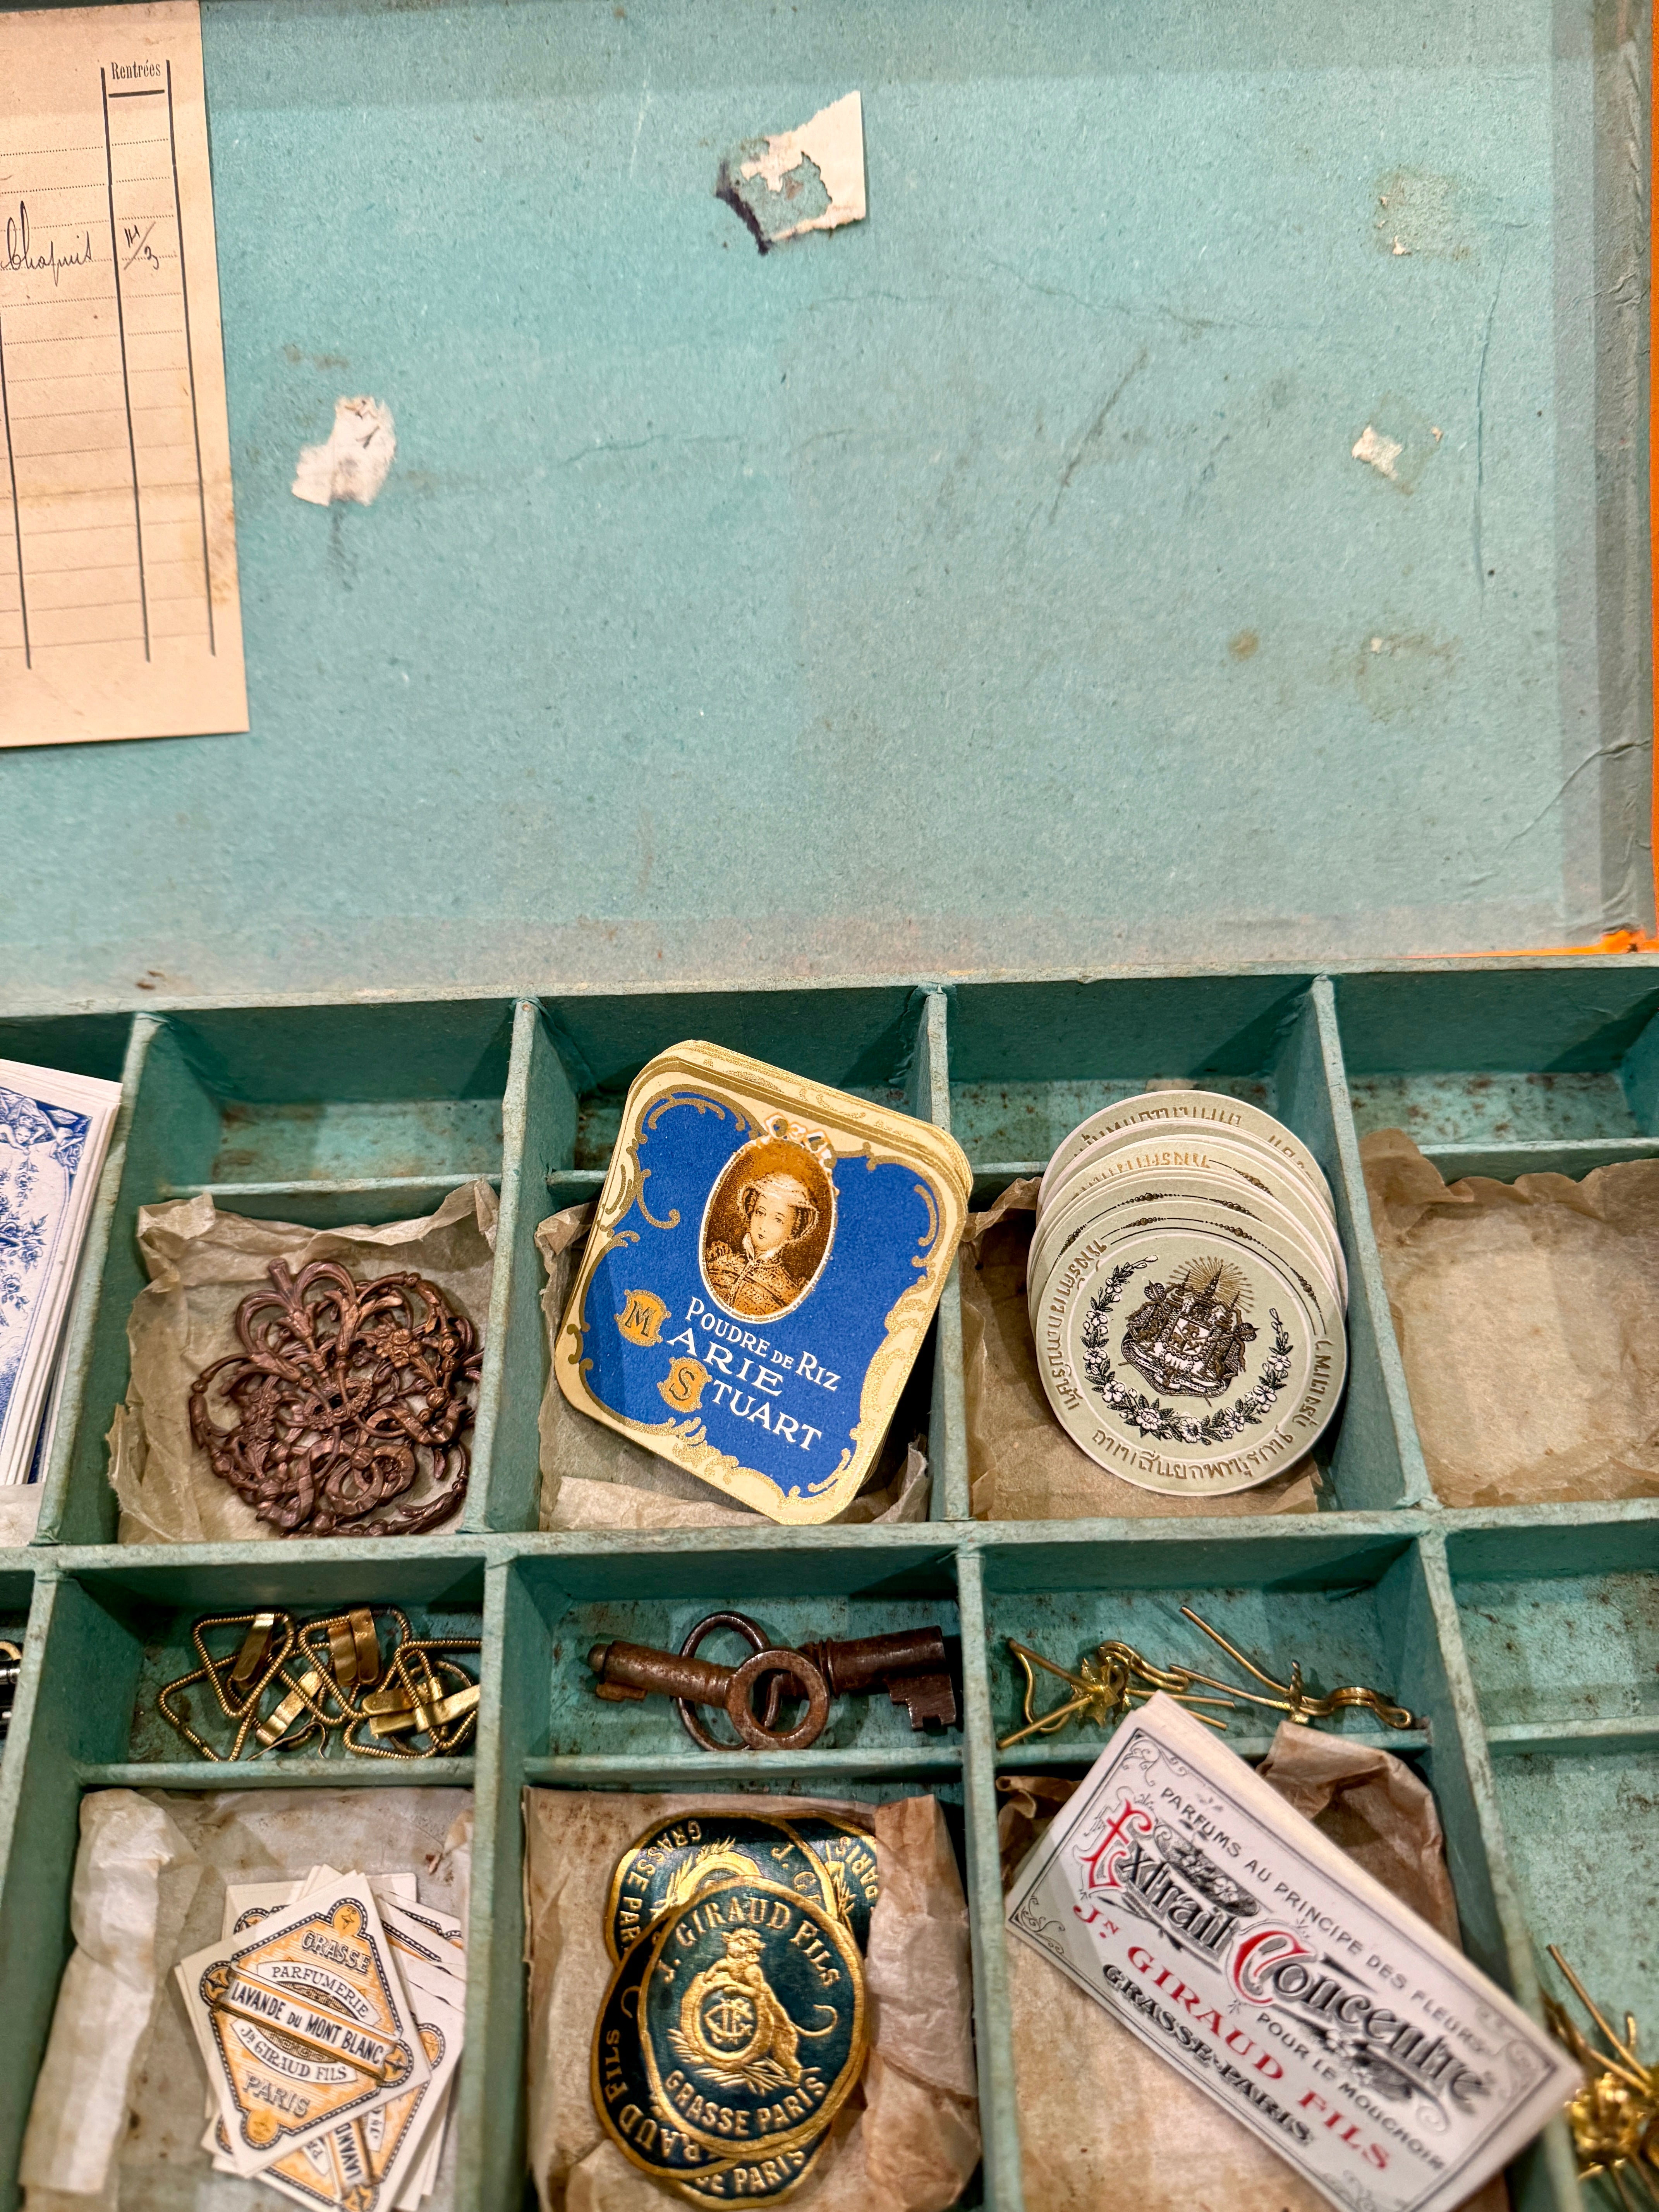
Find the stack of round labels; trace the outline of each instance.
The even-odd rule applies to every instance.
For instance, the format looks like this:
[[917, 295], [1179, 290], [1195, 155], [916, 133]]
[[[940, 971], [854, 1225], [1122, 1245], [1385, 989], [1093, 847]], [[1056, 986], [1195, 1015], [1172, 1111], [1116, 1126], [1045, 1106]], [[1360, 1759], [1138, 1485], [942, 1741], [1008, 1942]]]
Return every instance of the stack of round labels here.
[[1084, 1121], [1058, 1147], [1042, 1180], [1026, 1286], [1040, 1370], [1053, 1411], [1068, 1434], [1096, 1462], [1130, 1483], [1172, 1495], [1220, 1495], [1266, 1481], [1304, 1459], [1335, 1412], [1346, 1375], [1346, 1267], [1326, 1178], [1306, 1146], [1269, 1114], [1241, 1100], [1198, 1090], [1152, 1091], [1121, 1101]]
[[594, 2028], [591, 2075], [594, 2112], [629, 2160], [695, 2204], [714, 2201], [775, 2202], [821, 2170], [831, 2142], [830, 2124], [862, 2076], [870, 2038], [862, 1958], [879, 1888], [879, 1864], [867, 1833], [837, 1816], [813, 1812], [790, 1817], [700, 1812], [655, 1824], [624, 1851], [614, 1869], [604, 1933], [614, 1968]]

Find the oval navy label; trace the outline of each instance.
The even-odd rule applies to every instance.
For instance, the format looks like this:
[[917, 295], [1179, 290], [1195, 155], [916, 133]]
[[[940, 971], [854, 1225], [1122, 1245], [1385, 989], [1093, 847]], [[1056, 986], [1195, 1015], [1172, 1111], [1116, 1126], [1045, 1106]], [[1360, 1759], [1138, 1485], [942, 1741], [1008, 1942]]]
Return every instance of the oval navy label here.
[[641, 1997], [641, 2029], [654, 2107], [721, 2158], [763, 2156], [801, 2142], [826, 2126], [860, 2077], [866, 2045], [862, 1968], [850, 1929], [817, 1903], [774, 1883], [734, 1881], [702, 1891], [667, 1916], [653, 1942]]
[[[706, 1814], [679, 1817], [654, 1824], [622, 1854], [613, 1875], [605, 1920], [605, 1940], [612, 1960], [617, 1959], [662, 1917], [709, 1885], [750, 1878], [773, 1882], [835, 1910], [848, 1882], [830, 1874], [814, 1845], [802, 1840], [808, 1823], [756, 1815]], [[840, 1831], [823, 1821], [826, 1836]]]
[[595, 2027], [591, 2063], [591, 2087], [595, 2112], [607, 2132], [632, 2162], [654, 2176], [680, 2179], [692, 2173], [712, 2175], [725, 2164], [723, 2158], [686, 2133], [671, 2108], [665, 2110], [657, 2100], [646, 2064], [640, 2026], [641, 1988], [651, 1964], [652, 1944], [637, 1942], [627, 1951], [612, 1976]]
[[849, 1924], [860, 1952], [867, 1952], [871, 1916], [880, 1893], [878, 1865], [873, 1842], [866, 1832], [834, 1815], [813, 1814], [791, 1816], [786, 1825], [808, 1844], [815, 1856], [823, 1864], [831, 1883], [831, 1901], [838, 1917]]

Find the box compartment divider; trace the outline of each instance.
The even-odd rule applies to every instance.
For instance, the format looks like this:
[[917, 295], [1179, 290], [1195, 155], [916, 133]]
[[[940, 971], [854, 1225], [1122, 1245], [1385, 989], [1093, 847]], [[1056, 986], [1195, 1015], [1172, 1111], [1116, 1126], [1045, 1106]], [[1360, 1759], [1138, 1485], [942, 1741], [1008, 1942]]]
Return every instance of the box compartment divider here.
[[1012, 2048], [1006, 1942], [997, 1830], [996, 1759], [988, 1670], [982, 1564], [977, 1547], [964, 1547], [957, 1562], [958, 1596], [962, 1628], [965, 1875], [974, 1979], [974, 2014], [986, 2203], [1003, 2212], [1024, 2212], [1018, 2088]]
[[[1321, 1158], [1329, 1178], [1349, 1268], [1350, 1367], [1343, 1443], [1338, 1446], [1339, 1498], [1343, 1504], [1423, 1504], [1433, 1496], [1417, 1435], [1370, 1213], [1345, 1067], [1335, 1000], [1329, 978], [1319, 977], [1310, 993], [1329, 1115], [1329, 1136], [1334, 1161]], [[1350, 1473], [1347, 1459], [1365, 1455]], [[1390, 1478], [1395, 1485], [1392, 1501], [1385, 1493]], [[1352, 1432], [1360, 1440], [1357, 1447], [1346, 1442]]]

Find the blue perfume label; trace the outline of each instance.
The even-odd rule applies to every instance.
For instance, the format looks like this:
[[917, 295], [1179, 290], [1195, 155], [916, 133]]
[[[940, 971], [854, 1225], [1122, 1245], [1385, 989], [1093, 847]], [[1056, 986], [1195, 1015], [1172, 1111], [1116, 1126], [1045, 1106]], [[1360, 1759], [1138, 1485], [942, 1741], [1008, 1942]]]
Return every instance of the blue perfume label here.
[[824, 1135], [780, 1117], [759, 1127], [727, 1101], [689, 1089], [658, 1101], [647, 1110], [636, 1148], [639, 1185], [589, 1283], [580, 1318], [586, 1381], [595, 1399], [627, 1420], [706, 1444], [768, 1477], [787, 1498], [806, 1498], [830, 1485], [854, 1452], [865, 1376], [885, 1343], [891, 1310], [922, 1279], [939, 1231], [939, 1208], [927, 1181], [913, 1165], [835, 1155]]

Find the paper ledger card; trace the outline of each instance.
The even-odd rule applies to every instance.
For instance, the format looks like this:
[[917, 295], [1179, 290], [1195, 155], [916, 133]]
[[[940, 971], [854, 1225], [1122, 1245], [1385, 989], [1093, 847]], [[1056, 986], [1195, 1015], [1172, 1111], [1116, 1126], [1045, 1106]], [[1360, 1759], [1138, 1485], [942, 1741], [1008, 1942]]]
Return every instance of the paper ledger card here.
[[0, 14], [0, 746], [241, 731], [247, 721], [198, 0], [139, 0], [136, 5]]
[[1580, 2085], [1577, 2069], [1501, 1990], [1335, 1847], [1171, 1699], [1158, 1694], [1123, 1724], [1014, 1878], [1006, 1923], [1161, 2056], [1251, 2129], [1344, 2212], [1450, 2212], [1520, 2148]]

